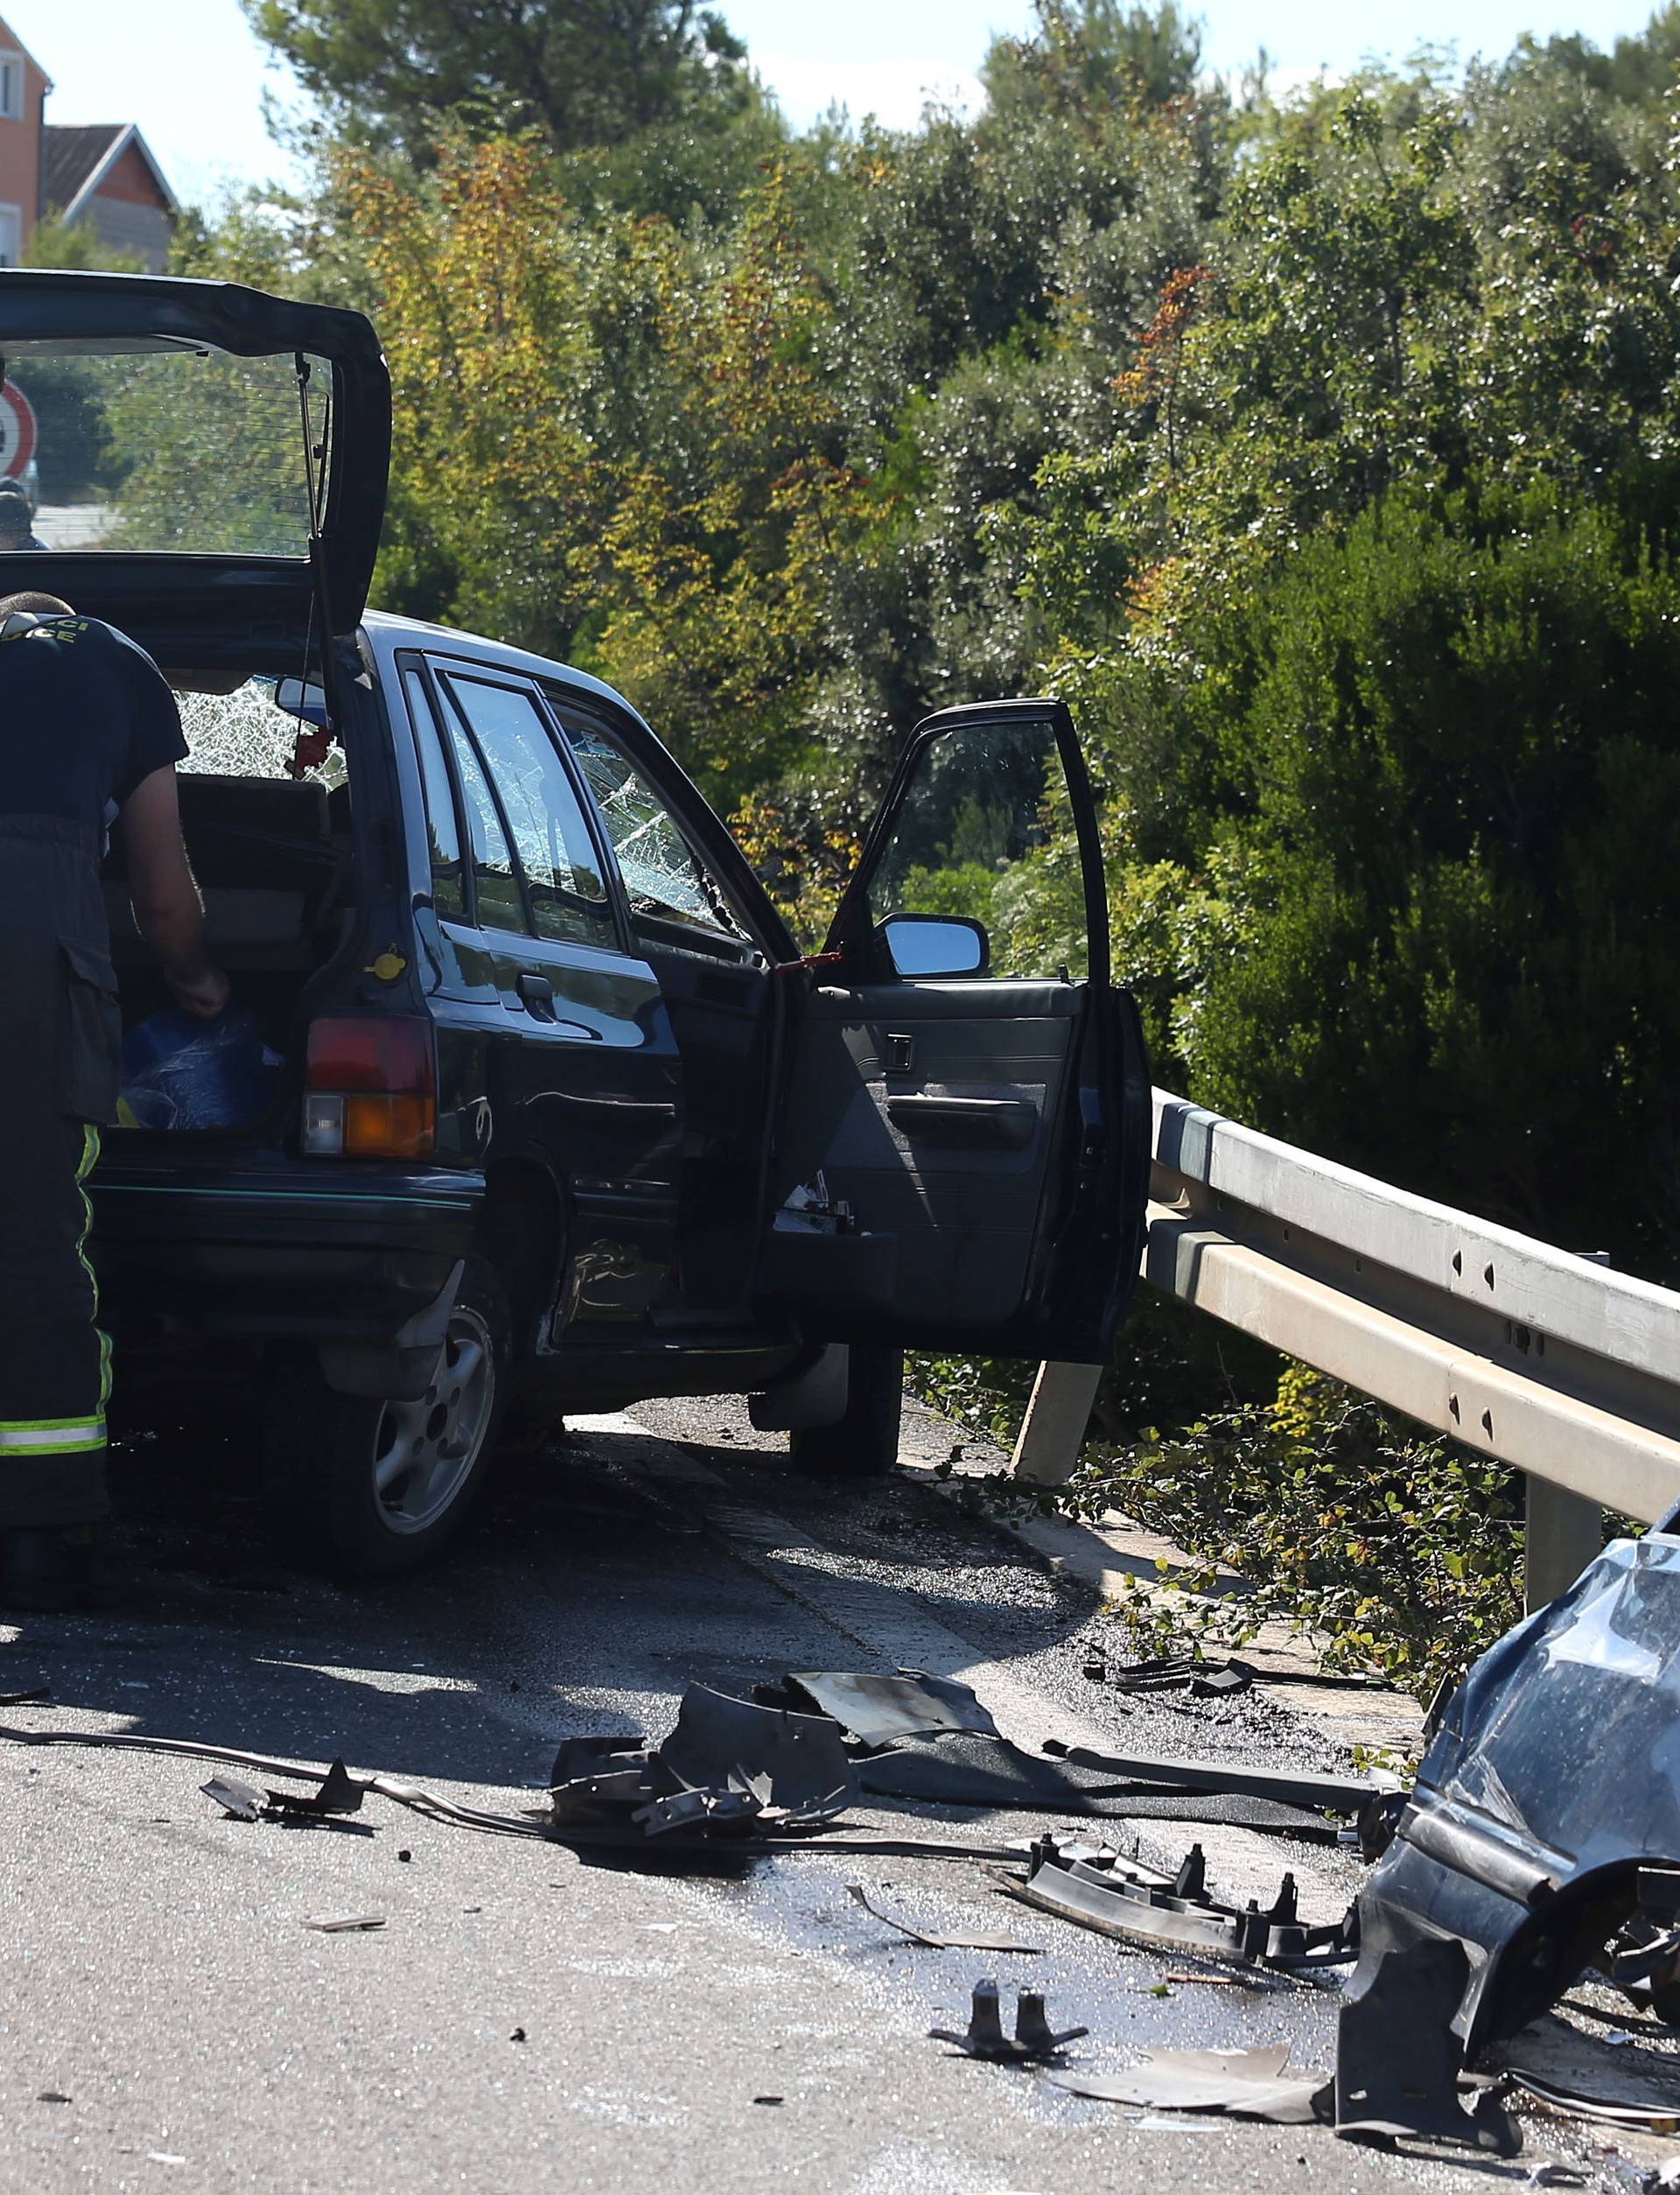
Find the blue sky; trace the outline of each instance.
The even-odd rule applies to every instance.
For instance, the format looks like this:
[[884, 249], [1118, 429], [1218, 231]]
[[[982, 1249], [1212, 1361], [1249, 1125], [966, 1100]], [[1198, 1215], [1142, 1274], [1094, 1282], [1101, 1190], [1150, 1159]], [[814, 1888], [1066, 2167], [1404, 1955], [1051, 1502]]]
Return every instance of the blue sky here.
[[[272, 74], [234, 0], [0, 0], [0, 14], [55, 81], [48, 117], [61, 123], [137, 122], [182, 198], [205, 199], [229, 182], [263, 179], [284, 166], [264, 134], [260, 104], [265, 82], [284, 93], [287, 80]], [[1023, 31], [1032, 18], [1030, 0], [851, 0], [843, 6], [807, 4], [805, 0], [722, 0], [723, 10], [794, 122], [805, 123], [837, 98], [859, 116], [872, 109], [892, 125], [913, 123], [928, 93], [972, 103], [979, 93], [974, 74], [995, 31]], [[1203, 13], [1209, 62], [1230, 72], [1250, 60], [1264, 41], [1283, 84], [1305, 80], [1320, 67], [1343, 73], [1372, 50], [1400, 57], [1421, 44], [1456, 43], [1460, 55], [1507, 51], [1519, 33], [1586, 30], [1601, 45], [1644, 25], [1648, 0], [1399, 0], [1380, 16], [1329, 0], [1267, 0], [1264, 7], [1210, 0]]]

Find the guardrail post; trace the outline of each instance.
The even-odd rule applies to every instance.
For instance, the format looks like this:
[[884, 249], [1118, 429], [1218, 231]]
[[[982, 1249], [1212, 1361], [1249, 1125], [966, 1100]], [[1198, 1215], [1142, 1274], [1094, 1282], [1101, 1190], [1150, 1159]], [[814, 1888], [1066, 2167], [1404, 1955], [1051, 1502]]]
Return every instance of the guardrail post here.
[[1524, 1553], [1524, 1595], [1526, 1610], [1532, 1614], [1567, 1589], [1603, 1546], [1601, 1504], [1558, 1486], [1531, 1473], [1526, 1476], [1526, 1517]]
[[1061, 1484], [1070, 1477], [1076, 1464], [1102, 1374], [1101, 1366], [1047, 1363], [1040, 1365], [1029, 1406], [1012, 1456], [1012, 1473], [1015, 1477], [1046, 1484]]

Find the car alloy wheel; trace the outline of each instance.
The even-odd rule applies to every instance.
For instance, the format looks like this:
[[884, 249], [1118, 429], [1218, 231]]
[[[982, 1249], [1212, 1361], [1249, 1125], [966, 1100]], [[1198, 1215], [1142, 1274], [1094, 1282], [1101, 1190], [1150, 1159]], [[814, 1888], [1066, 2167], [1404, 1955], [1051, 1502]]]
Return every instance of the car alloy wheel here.
[[376, 1507], [388, 1531], [403, 1535], [422, 1532], [434, 1525], [457, 1500], [471, 1477], [495, 1413], [497, 1371], [494, 1339], [486, 1320], [472, 1306], [458, 1303], [451, 1315], [444, 1340], [424, 1394], [414, 1399], [386, 1402], [375, 1424], [372, 1471]]

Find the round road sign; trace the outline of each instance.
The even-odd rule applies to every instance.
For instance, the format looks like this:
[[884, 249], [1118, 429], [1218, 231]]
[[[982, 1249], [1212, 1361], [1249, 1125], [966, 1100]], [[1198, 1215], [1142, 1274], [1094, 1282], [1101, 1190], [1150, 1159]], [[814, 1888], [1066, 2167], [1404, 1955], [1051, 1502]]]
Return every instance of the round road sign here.
[[8, 380], [0, 385], [0, 477], [18, 478], [23, 474], [34, 453], [37, 438], [37, 420], [29, 399], [15, 383]]

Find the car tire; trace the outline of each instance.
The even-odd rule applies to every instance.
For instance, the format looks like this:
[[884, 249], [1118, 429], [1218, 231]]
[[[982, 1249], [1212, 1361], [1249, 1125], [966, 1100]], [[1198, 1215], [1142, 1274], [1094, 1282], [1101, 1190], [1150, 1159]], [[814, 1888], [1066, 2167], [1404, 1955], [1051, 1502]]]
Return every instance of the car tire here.
[[510, 1308], [494, 1268], [485, 1258], [469, 1257], [427, 1395], [415, 1401], [388, 1401], [340, 1393], [328, 1386], [316, 1364], [301, 1368], [270, 1413], [269, 1484], [301, 1561], [346, 1578], [375, 1579], [412, 1571], [433, 1559], [458, 1535], [482, 1490], [505, 1415], [514, 1331]]
[[865, 1478], [883, 1476], [894, 1468], [898, 1459], [903, 1399], [904, 1358], [903, 1350], [885, 1345], [853, 1343], [849, 1350], [847, 1404], [844, 1415], [831, 1425], [793, 1430], [789, 1436], [791, 1459], [802, 1469], [835, 1477]]

